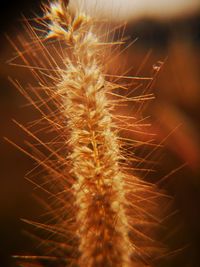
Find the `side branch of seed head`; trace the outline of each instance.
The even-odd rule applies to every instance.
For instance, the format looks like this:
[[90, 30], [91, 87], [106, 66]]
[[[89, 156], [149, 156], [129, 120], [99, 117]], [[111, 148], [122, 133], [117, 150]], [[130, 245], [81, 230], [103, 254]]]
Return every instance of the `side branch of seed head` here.
[[118, 267], [130, 267], [131, 243], [128, 236], [128, 227], [127, 218], [125, 210], [125, 190], [123, 176], [119, 166], [120, 152], [118, 140], [110, 111], [112, 108], [106, 96], [106, 92], [110, 89], [102, 73], [102, 67], [100, 61], [100, 44], [97, 37], [94, 33], [90, 18], [82, 14], [71, 16], [68, 6], [59, 2], [54, 2], [46, 12], [46, 17], [50, 20], [49, 25], [49, 32], [46, 38], [57, 38], [64, 41], [71, 48], [72, 54], [71, 59], [66, 58], [66, 67], [62, 74], [62, 79], [57, 89], [62, 98], [63, 104], [63, 112], [68, 119], [68, 127], [70, 131], [69, 149], [70, 151], [69, 158], [71, 166], [71, 174], [75, 180], [73, 187], [73, 192], [75, 200], [76, 216], [76, 234], [79, 238], [79, 246], [80, 256], [78, 264], [81, 267], [109, 267], [113, 266]]

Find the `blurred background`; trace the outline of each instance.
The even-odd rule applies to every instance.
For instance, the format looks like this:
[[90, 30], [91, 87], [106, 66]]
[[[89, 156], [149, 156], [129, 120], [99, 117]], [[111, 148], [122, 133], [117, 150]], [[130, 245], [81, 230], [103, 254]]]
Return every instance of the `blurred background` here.
[[[166, 190], [168, 194], [174, 198], [173, 209], [179, 211], [167, 224], [169, 230], [166, 242], [172, 252], [159, 266], [174, 267], [200, 267], [200, 261], [200, 111], [200, 0], [164, 0], [160, 1], [156, 0], [104, 0], [98, 1], [86, 0], [84, 1], [76, 1], [83, 9], [101, 19], [105, 19], [113, 24], [127, 22], [127, 26], [124, 35], [128, 37], [128, 43], [134, 42], [118, 60], [125, 70], [129, 70], [126, 75], [155, 77], [154, 83], [146, 85], [144, 82], [143, 87], [149, 87], [156, 98], [143, 108], [143, 116], [150, 116], [152, 125], [150, 131], [156, 134], [154, 138], [157, 144], [163, 143], [162, 149], [153, 153], [152, 157], [158, 164], [154, 167], [157, 171], [144, 178], [157, 184]], [[8, 76], [23, 80], [26, 73], [18, 68], [10, 66], [6, 63], [13, 55], [13, 49], [9, 43], [6, 34], [14, 41], [22, 30], [20, 18], [23, 13], [27, 17], [33, 17], [33, 13], [41, 16], [40, 1], [35, 0], [26, 2], [20, 0], [16, 1], [1, 1], [0, 16], [0, 118], [1, 169], [0, 188], [0, 266], [5, 267], [16, 266], [10, 255], [21, 254], [25, 251], [33, 251], [32, 244], [27, 236], [23, 235], [24, 224], [19, 218], [35, 219], [41, 211], [39, 206], [32, 196], [33, 188], [24, 178], [25, 174], [34, 167], [33, 161], [3, 140], [4, 136], [10, 138], [20, 145], [24, 146], [25, 134], [12, 123], [13, 118], [25, 124], [35, 118], [35, 112], [33, 108], [22, 108], [26, 102], [20, 94], [8, 80]], [[117, 62], [112, 62], [110, 68], [114, 70]], [[143, 153], [141, 150], [135, 153]], [[158, 182], [163, 178], [162, 183]]]

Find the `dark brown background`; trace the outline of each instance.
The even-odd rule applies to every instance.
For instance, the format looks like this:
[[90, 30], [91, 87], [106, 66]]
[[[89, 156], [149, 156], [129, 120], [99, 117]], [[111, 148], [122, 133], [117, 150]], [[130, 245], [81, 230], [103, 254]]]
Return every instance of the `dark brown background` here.
[[[128, 25], [126, 34], [134, 38], [139, 37], [138, 41], [128, 52], [127, 67], [133, 64], [137, 67], [151, 49], [152, 52], [140, 75], [148, 75], [152, 73], [154, 64], [159, 65], [158, 60], [166, 61], [157, 78], [152, 90], [156, 96], [156, 100], [150, 104], [146, 112], [152, 116], [152, 130], [156, 132], [158, 143], [166, 137], [177, 125], [182, 124], [166, 141], [164, 149], [156, 155], [158, 163], [156, 174], [151, 175], [147, 178], [155, 182], [186, 162], [188, 166], [171, 175], [162, 186], [167, 190], [168, 194], [174, 197], [174, 209], [178, 209], [179, 213], [168, 226], [171, 236], [167, 241], [169, 246], [173, 249], [183, 248], [180, 252], [168, 258], [162, 265], [169, 267], [200, 267], [200, 261], [200, 126], [200, 14], [198, 10], [193, 16], [161, 22], [145, 18]], [[40, 208], [32, 196], [33, 188], [24, 178], [26, 172], [35, 166], [29, 158], [4, 141], [3, 136], [7, 136], [17, 143], [23, 145], [25, 136], [12, 122], [12, 117], [23, 123], [34, 119], [34, 110], [21, 108], [26, 101], [8, 81], [8, 75], [23, 78], [24, 74], [19, 72], [14, 68], [7, 65], [6, 60], [12, 57], [13, 52], [5, 36], [6, 33], [14, 39], [20, 28], [19, 18], [23, 12], [28, 18], [31, 14], [30, 9], [40, 15], [39, 1], [0, 1], [0, 80], [0, 139], [1, 149], [0, 162], [1, 166], [0, 191], [0, 266], [5, 267], [17, 266], [10, 255], [32, 251], [31, 242], [22, 232], [25, 227], [19, 218], [36, 218], [40, 212]]]

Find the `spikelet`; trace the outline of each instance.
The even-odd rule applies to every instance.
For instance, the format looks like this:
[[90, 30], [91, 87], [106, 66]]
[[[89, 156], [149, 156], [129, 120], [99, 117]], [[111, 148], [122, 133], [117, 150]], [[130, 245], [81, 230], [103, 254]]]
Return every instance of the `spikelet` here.
[[[109, 111], [109, 103], [105, 96], [106, 85], [98, 58], [98, 38], [94, 35], [90, 21], [87, 17], [80, 15], [72, 19], [67, 9], [58, 9], [57, 13], [52, 6], [48, 15], [51, 19], [52, 25], [50, 35], [59, 38], [63, 39], [72, 46], [73, 61], [67, 60], [62, 82], [58, 86], [59, 93], [63, 100], [64, 112], [68, 120], [68, 125], [70, 132], [70, 137], [69, 144], [71, 151], [69, 157], [71, 164], [71, 168], [70, 172], [75, 181], [73, 188], [73, 192], [75, 200], [77, 231], [77, 235], [80, 241], [79, 250], [81, 255], [78, 262], [80, 267], [86, 266], [90, 267], [111, 266], [130, 266], [130, 259], [131, 245], [128, 236], [128, 230], [126, 217], [124, 207], [124, 192], [123, 175], [120, 171], [118, 162], [120, 156], [117, 138], [113, 130], [112, 120]], [[65, 22], [69, 22], [65, 29], [61, 27]]]
[[[120, 129], [135, 130], [124, 116], [115, 114], [115, 104], [129, 102], [131, 98], [120, 96], [113, 92], [117, 88], [124, 88], [124, 86], [113, 83], [105, 78], [102, 55], [109, 44], [100, 40], [96, 34], [92, 19], [83, 13], [72, 14], [68, 6], [68, 1], [56, 1], [45, 7], [45, 18], [42, 22], [48, 29], [45, 40], [37, 36], [36, 32], [28, 25], [29, 34], [35, 42], [28, 44], [22, 40], [21, 41], [25, 49], [23, 53], [17, 49], [20, 56], [32, 73], [38, 85], [30, 88], [32, 92], [27, 94], [18, 82], [13, 82], [42, 115], [40, 123], [49, 123], [55, 143], [51, 140], [48, 145], [29, 129], [17, 124], [49, 152], [48, 156], [41, 150], [32, 146], [33, 154], [24, 151], [46, 170], [47, 175], [45, 185], [41, 186], [55, 201], [49, 208], [53, 219], [51, 223], [28, 222], [38, 228], [50, 233], [44, 244], [47, 250], [47, 255], [43, 256], [44, 260], [58, 260], [58, 266], [99, 267], [126, 267], [147, 266], [153, 259], [152, 255], [158, 253], [157, 247], [158, 243], [151, 237], [152, 231], [158, 220], [153, 214], [157, 207], [156, 199], [163, 195], [153, 186], [141, 180], [134, 175], [129, 165], [128, 161], [138, 162], [136, 158], [130, 158], [130, 153], [127, 148], [132, 141], [119, 136]], [[131, 99], [141, 101], [152, 96], [147, 95]], [[52, 47], [48, 49], [44, 42], [49, 43]], [[34, 62], [36, 67], [31, 66], [30, 61]], [[34, 96], [39, 100], [39, 104], [35, 101]], [[43, 257], [34, 257], [39, 261]], [[53, 54], [59, 58], [57, 61]], [[38, 55], [38, 51], [42, 52]], [[150, 228], [150, 236], [148, 232]]]

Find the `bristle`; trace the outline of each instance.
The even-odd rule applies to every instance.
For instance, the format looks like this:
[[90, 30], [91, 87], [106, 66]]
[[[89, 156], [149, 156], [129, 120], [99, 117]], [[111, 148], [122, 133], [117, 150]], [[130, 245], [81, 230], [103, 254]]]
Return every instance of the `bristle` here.
[[[63, 101], [63, 111], [68, 119], [68, 127], [70, 131], [70, 140], [69, 144], [71, 152], [69, 158], [71, 165], [70, 173], [74, 178], [73, 192], [75, 201], [77, 231], [76, 233], [80, 240], [79, 249], [81, 255], [78, 261], [80, 267], [86, 266], [90, 267], [111, 266], [121, 267], [130, 266], [130, 258], [132, 247], [128, 235], [128, 225], [125, 210], [125, 189], [123, 183], [123, 174], [120, 170], [119, 165], [120, 152], [117, 137], [115, 133], [111, 115], [109, 111], [109, 102], [106, 97], [106, 83], [102, 71], [102, 67], [99, 62], [98, 52], [100, 43], [97, 37], [93, 32], [90, 23], [90, 19], [83, 15], [78, 15], [73, 19], [63, 10], [57, 15], [54, 9], [51, 8], [49, 12], [54, 29], [51, 27], [50, 35], [59, 38], [66, 38], [66, 42], [71, 44], [72, 48], [73, 60], [68, 59], [66, 63], [66, 69], [63, 73], [62, 80], [57, 89]], [[66, 14], [71, 22], [66, 29], [57, 30], [64, 22], [62, 14]]]
[[[163, 247], [153, 238], [155, 229], [160, 222], [157, 212], [159, 210], [157, 200], [165, 196], [154, 186], [137, 177], [136, 171], [150, 172], [149, 168], [138, 168], [140, 164], [148, 160], [136, 157], [132, 152], [133, 148], [143, 144], [152, 145], [149, 140], [132, 140], [125, 133], [133, 133], [137, 136], [146, 134], [145, 129], [149, 124], [139, 116], [127, 116], [125, 110], [119, 114], [118, 110], [131, 105], [153, 99], [153, 95], [146, 90], [142, 96], [133, 96], [128, 90], [132, 82], [145, 81], [151, 83], [153, 78], [110, 74], [104, 72], [105, 68], [102, 56], [111, 50], [110, 46], [120, 46], [123, 41], [111, 42], [99, 35], [92, 18], [78, 12], [72, 14], [68, 6], [69, 1], [55, 1], [44, 7], [44, 19], [39, 23], [47, 29], [41, 31], [47, 33], [42, 37], [38, 36], [35, 30], [28, 24], [28, 34], [33, 43], [26, 43], [22, 37], [20, 41], [24, 48], [23, 52], [13, 44], [19, 56], [24, 62], [24, 66], [30, 70], [36, 82], [36, 86], [30, 86], [28, 94], [16, 80], [12, 82], [41, 115], [40, 119], [33, 122], [27, 128], [16, 122], [15, 123], [33, 139], [36, 144], [27, 143], [27, 147], [32, 147], [32, 153], [15, 145], [39, 164], [33, 170], [38, 171], [37, 176], [41, 175], [41, 166], [45, 171], [45, 182], [38, 182], [31, 177], [32, 183], [43, 190], [53, 200], [52, 204], [44, 205], [48, 207], [46, 215], [52, 217], [48, 223], [33, 222], [28, 220], [23, 221], [38, 229], [48, 232], [48, 237], [43, 242], [48, 251], [43, 260], [57, 260], [61, 259], [63, 266], [94, 267], [125, 267], [148, 266], [153, 260], [153, 256], [163, 251]], [[38, 136], [42, 132], [46, 132], [53, 137], [48, 141], [44, 141]], [[30, 260], [41, 260], [42, 256], [29, 256]], [[118, 95], [116, 89], [126, 92]], [[127, 87], [127, 79], [130, 84]], [[52, 257], [50, 252], [52, 247]], [[110, 58], [112, 61], [112, 52]]]

